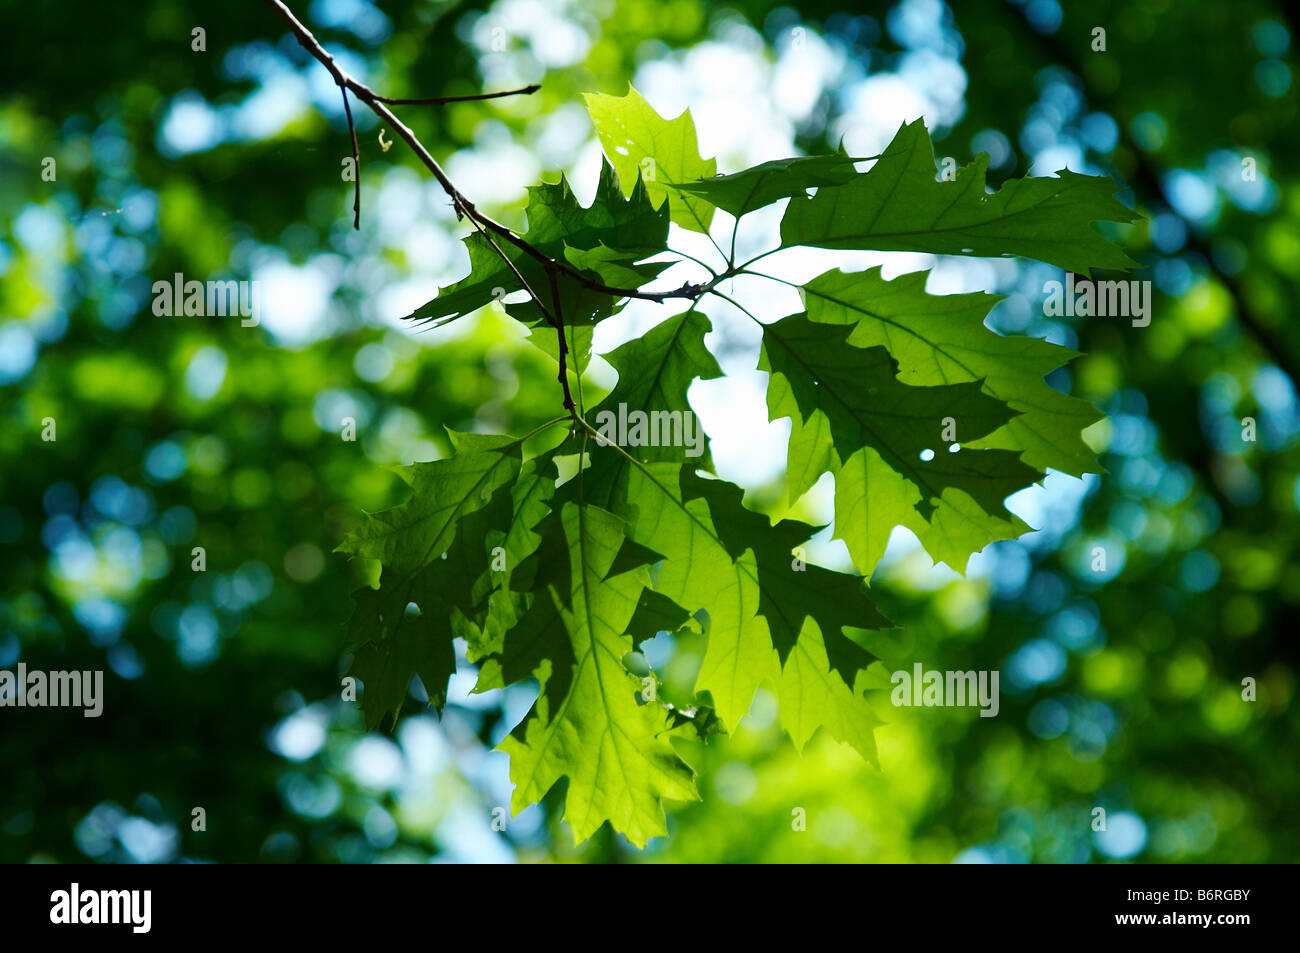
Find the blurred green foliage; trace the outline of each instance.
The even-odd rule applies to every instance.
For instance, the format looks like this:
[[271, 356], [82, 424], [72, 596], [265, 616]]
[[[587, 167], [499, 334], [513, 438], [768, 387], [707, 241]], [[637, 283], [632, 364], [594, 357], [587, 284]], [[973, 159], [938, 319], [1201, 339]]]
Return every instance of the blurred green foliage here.
[[[0, 668], [105, 669], [106, 702], [98, 720], [74, 710], [0, 710], [0, 860], [456, 860], [871, 861], [1295, 861], [1300, 854], [1297, 664], [1300, 344], [1287, 332], [1300, 268], [1300, 184], [1296, 178], [1295, 24], [1284, 5], [1028, 2], [858, 4], [609, 0], [588, 3], [302, 2], [293, 6], [348, 65], [391, 96], [456, 95], [543, 81], [534, 97], [401, 111], [436, 156], [485, 183], [502, 155], [553, 179], [589, 138], [580, 93], [622, 93], [630, 79], [721, 45], [774, 64], [797, 42], [824, 44], [842, 66], [790, 131], [799, 150], [828, 152], [846, 132], [848, 85], [888, 73], [957, 104], [935, 138], [961, 164], [988, 150], [995, 184], [1052, 146], [1123, 183], [1147, 218], [1122, 237], [1158, 291], [1152, 325], [1043, 319], [1038, 297], [1051, 269], [999, 270], [999, 330], [1049, 336], [1087, 354], [1051, 379], [1109, 413], [1092, 433], [1109, 473], [1101, 480], [1066, 480], [1026, 541], [993, 545], [984, 573], [937, 575], [921, 552], [904, 553], [872, 578], [873, 593], [902, 628], [872, 647], [889, 668], [1002, 669], [1002, 711], [893, 708], [881, 697], [880, 771], [823, 735], [796, 756], [764, 695], [734, 736], [682, 748], [699, 773], [703, 801], [671, 812], [672, 837], [639, 854], [606, 830], [578, 849], [556, 820], [556, 794], [497, 831], [505, 756], [488, 752], [529, 704], [515, 693], [453, 702], [441, 723], [413, 709], [392, 738], [363, 733], [359, 713], [339, 697], [343, 625], [364, 569], [330, 552], [359, 516], [402, 499], [402, 485], [384, 466], [446, 453], [444, 428], [518, 433], [555, 414], [554, 364], [493, 308], [454, 333], [413, 334], [392, 320], [440, 278], [458, 275], [457, 240], [464, 230], [404, 145], [383, 151], [374, 118], [355, 110], [362, 151], [362, 230], [351, 229], [351, 188], [338, 171], [349, 150], [338, 92], [265, 6], [152, 1], [132, 6], [61, 1], [39, 9], [6, 1], [0, 25], [11, 38], [0, 76]], [[296, 276], [304, 299], [275, 302], [288, 324], [247, 329], [231, 318], [158, 318], [149, 307], [155, 279], [246, 277], [269, 269]], [[689, 691], [700, 649], [684, 634], [664, 676], [669, 690]], [[178, 114], [218, 130], [186, 150]], [[517, 226], [523, 193], [482, 203]], [[773, 487], [752, 497], [784, 516]], [[357, 442], [340, 439], [344, 416], [357, 419]], [[1243, 417], [1258, 421], [1258, 441], [1242, 442]], [[1240, 700], [1244, 677], [1257, 679], [1257, 702]], [[1092, 830], [1093, 808], [1109, 812], [1109, 832]], [[190, 570], [194, 546], [206, 550], [206, 573]], [[191, 830], [192, 808], [206, 809], [207, 831]], [[1091, 569], [1098, 544], [1110, 560], [1104, 575]], [[57, 441], [40, 439], [46, 417], [57, 421]], [[192, 28], [206, 29], [206, 51], [192, 49]]]

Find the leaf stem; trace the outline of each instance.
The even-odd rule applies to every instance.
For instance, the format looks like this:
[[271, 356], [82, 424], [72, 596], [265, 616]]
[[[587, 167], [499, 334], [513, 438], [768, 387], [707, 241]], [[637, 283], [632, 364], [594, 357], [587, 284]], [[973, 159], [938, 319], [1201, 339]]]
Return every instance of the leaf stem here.
[[711, 276], [716, 278], [719, 272], [699, 258], [674, 248], [668, 247], [667, 251], [689, 260], [699, 265], [709, 272]]

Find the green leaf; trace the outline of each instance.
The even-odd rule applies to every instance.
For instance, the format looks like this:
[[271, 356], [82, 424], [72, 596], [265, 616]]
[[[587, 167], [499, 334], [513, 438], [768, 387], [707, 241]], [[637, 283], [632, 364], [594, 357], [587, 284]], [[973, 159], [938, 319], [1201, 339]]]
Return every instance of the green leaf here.
[[[795, 552], [817, 529], [795, 521], [783, 521], [773, 528], [765, 517], [743, 508], [740, 489], [728, 482], [698, 477], [690, 466], [652, 462], [631, 472], [630, 496], [637, 502], [632, 537], [664, 555], [654, 589], [688, 610], [702, 608], [708, 613], [706, 651], [696, 683], [696, 692], [708, 692], [723, 723], [732, 728], [747, 711], [760, 683], [805, 685], [810, 678], [828, 689], [825, 709], [807, 701], [792, 736], [800, 746], [811, 735], [813, 712], [822, 713], [832, 734], [871, 757], [875, 749], [869, 733], [858, 730], [873, 721], [863, 700], [849, 689], [873, 658], [853, 637], [855, 629], [883, 629], [891, 624], [873, 607], [862, 578], [810, 565]], [[863, 708], [859, 716], [848, 716], [845, 706]]]
[[664, 120], [635, 89], [630, 86], [625, 97], [596, 94], [585, 94], [588, 111], [607, 158], [614, 164], [626, 195], [630, 195], [639, 176], [657, 208], [667, 199], [672, 221], [682, 227], [707, 234], [714, 210], [709, 202], [678, 190], [678, 185], [709, 177], [716, 173], [716, 160], [700, 158], [694, 123], [688, 111], [671, 120]]
[[556, 488], [557, 476], [553, 452], [525, 461], [511, 490], [511, 510], [508, 527], [503, 533], [499, 518], [485, 536], [492, 562], [492, 571], [479, 577], [475, 589], [475, 605], [488, 604], [488, 610], [467, 627], [468, 659], [472, 662], [501, 649], [506, 631], [518, 622], [532, 600], [532, 592], [539, 569], [535, 556], [543, 539], [536, 528], [551, 511], [550, 503]]
[[[839, 464], [839, 458], [836, 454], [829, 421], [825, 413], [817, 413], [806, 419], [798, 414], [790, 415], [791, 431], [788, 443], [785, 483], [788, 503], [792, 504], [810, 490], [825, 473], [835, 471]], [[772, 407], [772, 400], [769, 394], [769, 412]]]
[[[1018, 415], [990, 434], [976, 440], [959, 425], [956, 433], [963, 447], [1019, 451], [1025, 464], [1045, 473], [1050, 468], [1077, 476], [1102, 470], [1080, 432], [1103, 416], [1091, 404], [1046, 385], [1045, 375], [1076, 357], [1078, 353], [1037, 339], [999, 335], [983, 323], [999, 296], [983, 294], [928, 295], [924, 289], [927, 272], [911, 273], [887, 282], [878, 267], [860, 273], [826, 272], [801, 289], [810, 320], [853, 327], [847, 342], [858, 347], [884, 346], [899, 364], [898, 380], [915, 385], [981, 381], [983, 393], [1006, 403]], [[921, 493], [869, 449], [852, 454], [836, 472], [835, 512], [836, 536], [846, 543], [856, 566], [867, 575], [873, 571], [895, 524], [913, 530], [932, 557], [962, 572], [970, 555], [993, 541], [1017, 537], [1030, 529], [1017, 517], [985, 511], [970, 495], [954, 489], [946, 490], [928, 521], [913, 511]], [[788, 477], [793, 495], [812, 485], [801, 470]], [[791, 466], [811, 455], [796, 445], [797, 433], [791, 437]]]
[[619, 374], [617, 384], [607, 399], [609, 403], [624, 402], [630, 407], [645, 410], [686, 411], [690, 409], [685, 395], [689, 386], [696, 378], [706, 380], [720, 378], [723, 372], [703, 342], [704, 336], [712, 330], [709, 318], [694, 309], [688, 309], [661, 322], [640, 337], [629, 340], [604, 356]]
[[666, 556], [657, 576], [654, 590], [688, 611], [706, 610], [706, 650], [695, 686], [696, 692], [707, 692], [723, 722], [732, 729], [748, 711], [755, 691], [762, 682], [779, 677], [780, 663], [765, 622], [758, 617], [760, 594], [759, 566], [753, 551], [730, 554], [716, 531], [707, 500], [700, 497], [687, 499], [681, 488], [682, 466], [662, 461], [629, 471], [629, 497], [635, 501], [635, 518], [632, 528], [633, 538]]
[[1034, 338], [1001, 335], [983, 325], [988, 313], [1002, 297], [983, 293], [930, 295], [925, 292], [927, 272], [908, 273], [888, 282], [878, 266], [860, 273], [827, 272], [807, 283], [801, 290], [810, 321], [853, 326], [847, 342], [858, 347], [884, 346], [899, 365], [898, 380], [914, 386], [981, 381], [984, 393], [1006, 404], [1018, 413], [1006, 425], [982, 440], [960, 428], [957, 434], [962, 445], [1021, 451], [1026, 464], [1045, 472], [1049, 467], [1076, 476], [1101, 470], [1092, 451], [1083, 441], [1080, 432], [1103, 416], [1087, 401], [1061, 393], [1045, 383], [1045, 376], [1078, 356], [1077, 352]]
[[[374, 730], [386, 724], [394, 725], [407, 696], [412, 677], [418, 675], [433, 706], [440, 708], [445, 702], [446, 684], [455, 670], [452, 623], [448, 616], [452, 608], [430, 583], [436, 584], [437, 577], [422, 573], [416, 578], [382, 580], [380, 591], [363, 588], [353, 593], [354, 609], [349, 625], [347, 649], [355, 654], [347, 675], [362, 681], [361, 705], [367, 730]], [[408, 613], [408, 604], [418, 600], [430, 608], [429, 618], [418, 612]]]
[[820, 726], [824, 727], [836, 740], [850, 745], [868, 762], [877, 763], [874, 731], [882, 722], [874, 713], [864, 696], [868, 675], [866, 670], [859, 672], [850, 686], [831, 668], [822, 640], [816, 637], [815, 628], [806, 625], [800, 635], [796, 649], [790, 656], [782, 670], [778, 693], [782, 724], [800, 751]]
[[[577, 393], [577, 378], [589, 365], [594, 335], [594, 325], [566, 325], [564, 331], [566, 346], [566, 367], [570, 380], [570, 386], [573, 393]], [[530, 331], [528, 342], [542, 351], [558, 366], [559, 360], [559, 342], [557, 332], [554, 326], [544, 320], [537, 320], [529, 325]]]
[[669, 598], [652, 589], [644, 589], [634, 614], [628, 625], [628, 631], [639, 649], [641, 642], [654, 638], [661, 632], [676, 633], [691, 624], [692, 616]]
[[361, 680], [364, 687], [361, 703], [368, 731], [381, 726], [388, 715], [394, 724], [407, 695], [412, 676], [418, 674], [432, 705], [440, 710], [445, 703], [447, 682], [456, 669], [452, 640], [463, 632], [467, 615], [476, 613], [479, 603], [473, 596], [481, 578], [488, 573], [489, 559], [483, 546], [484, 534], [494, 520], [509, 521], [509, 494], [502, 490], [493, 496], [491, 505], [462, 519], [453, 543], [443, 556], [412, 572], [397, 572], [385, 567], [378, 591], [364, 588], [354, 593], [355, 607], [349, 630], [349, 646], [355, 656], [348, 674]]
[[[697, 311], [689, 309], [665, 320], [638, 338], [631, 339], [603, 356], [619, 374], [617, 384], [596, 409], [588, 411], [587, 419], [599, 428], [607, 413], [617, 415], [620, 403], [630, 410], [683, 414], [692, 413], [687, 397], [687, 390], [694, 379], [715, 379], [722, 376], [722, 370], [704, 344], [704, 336], [712, 330], [709, 319]], [[588, 477], [587, 498], [598, 505], [620, 512], [627, 506], [626, 486], [629, 463], [627, 456], [612, 450], [594, 455]], [[686, 447], [625, 447], [627, 453], [639, 460], [683, 461]], [[707, 452], [695, 461], [702, 466], [708, 466]]]
[[707, 706], [697, 705], [687, 709], [674, 709], [671, 713], [671, 719], [674, 728], [680, 728], [689, 727], [694, 737], [701, 741], [705, 741], [717, 735], [725, 734], [725, 727], [718, 718], [715, 711]]
[[456, 665], [451, 642], [467, 616], [475, 614], [486, 593], [479, 583], [491, 566], [487, 543], [493, 529], [509, 527], [512, 521], [511, 486], [519, 472], [519, 440], [455, 433], [458, 452], [450, 458], [398, 470], [414, 491], [409, 502], [371, 516], [338, 549], [356, 556], [383, 560], [378, 591], [364, 588], [354, 593], [355, 607], [349, 626], [349, 646], [355, 655], [349, 674], [364, 682], [362, 704], [368, 729], [378, 727], [389, 714], [395, 722], [413, 675], [419, 675], [432, 704], [439, 708], [445, 703], [446, 684]]
[[691, 769], [677, 756], [667, 737], [673, 726], [667, 710], [657, 703], [638, 704], [639, 681], [624, 665], [622, 657], [634, 647], [626, 632], [650, 577], [644, 565], [610, 575], [625, 538], [624, 521], [600, 508], [569, 503], [562, 508], [561, 523], [568, 548], [570, 589], [562, 593], [552, 586], [540, 596], [525, 624], [506, 635], [507, 654], [520, 638], [530, 643], [532, 655], [541, 659], [532, 673], [543, 687], [531, 713], [499, 747], [511, 755], [511, 777], [516, 786], [511, 805], [515, 813], [541, 798], [561, 777], [568, 777], [564, 817], [580, 844], [608, 820], [637, 847], [667, 832], [662, 800], [698, 800]]
[[466, 514], [483, 507], [497, 490], [514, 482], [521, 462], [520, 441], [509, 437], [450, 432], [456, 452], [447, 459], [397, 468], [396, 472], [413, 490], [408, 502], [372, 515], [342, 542], [338, 550], [358, 557], [378, 559], [389, 569], [410, 572], [440, 556], [449, 547], [458, 521]]
[[[619, 374], [617, 385], [589, 418], [599, 429], [604, 421], [617, 418], [619, 404], [631, 411], [679, 413], [684, 415], [693, 413], [687, 400], [687, 390], [695, 379], [717, 379], [723, 373], [703, 342], [704, 335], [711, 331], [711, 324], [703, 314], [692, 309], [666, 319], [639, 338], [634, 338], [604, 356]], [[634, 447], [634, 455], [641, 459], [682, 460], [686, 447]]]
[[602, 242], [589, 249], [575, 248], [566, 244], [563, 254], [567, 261], [576, 268], [597, 275], [604, 284], [622, 288], [637, 288], [653, 280], [664, 270], [672, 265], [672, 261], [646, 262], [642, 260], [663, 252], [663, 248], [639, 248], [629, 249], [611, 248]]
[[[612, 251], [628, 270], [635, 259], [664, 251], [669, 220], [664, 210], [656, 210], [646, 186], [634, 179], [625, 200], [612, 167], [604, 163], [595, 198], [589, 207], [582, 207], [563, 176], [558, 183], [530, 187], [526, 215], [529, 228], [520, 236], [549, 258], [564, 261], [569, 254], [593, 253], [590, 264], [607, 262]], [[471, 260], [469, 276], [439, 291], [439, 295], [406, 318], [443, 323], [524, 288], [515, 270], [551, 309], [551, 285], [545, 265], [502, 237], [473, 231], [464, 239]], [[590, 323], [615, 312], [616, 297], [592, 290], [562, 272], [559, 280], [562, 312], [566, 323]], [[542, 318], [533, 302], [508, 306], [508, 311], [528, 324]], [[659, 273], [652, 265], [638, 272], [645, 276], [637, 285]], [[592, 279], [601, 281], [600, 271], [592, 270]], [[502, 259], [503, 252], [515, 268]]]
[[441, 289], [436, 297], [408, 315], [403, 319], [432, 322], [435, 327], [461, 316], [467, 315], [493, 301], [497, 301], [513, 291], [522, 290], [522, 286], [496, 249], [500, 249], [539, 294], [545, 291], [533, 283], [534, 279], [544, 280], [542, 269], [521, 250], [502, 239], [490, 240], [475, 230], [463, 239], [469, 255], [470, 271], [465, 278]]
[[[771, 419], [796, 415], [802, 421], [823, 414], [829, 423], [829, 436], [841, 462], [866, 445], [874, 449], [890, 467], [913, 483], [921, 493], [915, 508], [926, 517], [947, 488], [957, 488], [974, 498], [989, 515], [1002, 515], [1004, 498], [1036, 480], [1040, 474], [1020, 461], [1013, 451], [964, 449], [952, 454], [941, 440], [946, 420], [955, 420], [958, 434], [971, 440], [987, 435], [1010, 420], [1014, 412], [1005, 404], [981, 392], [979, 382], [918, 387], [902, 383], [896, 378], [897, 364], [884, 347], [858, 348], [847, 344], [851, 329], [812, 322], [800, 313], [765, 326], [759, 369], [770, 371], [768, 400]], [[926, 450], [932, 455], [928, 461], [921, 457]]]
[[820, 189], [814, 197], [791, 199], [781, 222], [782, 247], [801, 245], [841, 249], [897, 250], [992, 257], [1017, 254], [1085, 274], [1089, 268], [1128, 269], [1137, 264], [1092, 228], [1096, 221], [1130, 223], [1139, 216], [1112, 198], [1117, 186], [1110, 178], [1087, 176], [1061, 169], [1056, 177], [1037, 177], [1007, 180], [997, 192], [987, 194], [984, 181], [989, 157], [982, 152], [950, 182], [938, 182], [930, 138], [921, 120], [903, 125], [874, 167], [842, 186]]
[[855, 176], [854, 159], [842, 151], [833, 154], [768, 161], [743, 171], [677, 185], [680, 191], [699, 196], [737, 218], [785, 198], [805, 195], [810, 188], [843, 185]]
[[845, 542], [855, 566], [869, 576], [884, 553], [894, 526], [901, 525], [915, 533], [930, 556], [963, 573], [970, 555], [996, 540], [1016, 538], [1032, 528], [1012, 514], [1004, 518], [987, 513], [968, 495], [957, 489], [947, 488], [927, 520], [916, 509], [921, 497], [918, 488], [887, 464], [869, 446], [854, 453], [835, 471], [835, 537]]
[[632, 177], [625, 198], [614, 170], [608, 163], [602, 163], [596, 194], [590, 206], [583, 208], [563, 175], [555, 185], [546, 183], [529, 187], [529, 202], [526, 209], [528, 229], [524, 236], [535, 246], [547, 252], [560, 252], [565, 245], [579, 250], [591, 249], [603, 244], [618, 249], [652, 249], [651, 254], [662, 251], [667, 238], [668, 216], [654, 203], [654, 193], [649, 184]]
[[862, 577], [828, 570], [808, 563], [802, 549], [819, 528], [794, 520], [783, 520], [773, 526], [767, 518], [742, 506], [742, 490], [727, 481], [702, 478], [685, 466], [679, 475], [684, 500], [706, 499], [717, 538], [734, 560], [747, 552], [755, 553], [761, 590], [758, 613], [766, 619], [771, 639], [783, 663], [791, 653], [806, 620], [815, 620], [826, 644], [828, 657], [847, 682], [871, 660], [869, 654], [845, 634], [851, 629], [887, 629], [891, 623], [874, 608]]

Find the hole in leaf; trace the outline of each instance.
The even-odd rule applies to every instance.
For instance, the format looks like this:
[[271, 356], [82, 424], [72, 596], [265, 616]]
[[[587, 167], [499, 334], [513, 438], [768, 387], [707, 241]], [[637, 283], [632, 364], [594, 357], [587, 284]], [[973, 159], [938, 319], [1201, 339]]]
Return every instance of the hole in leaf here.
[[919, 456], [922, 461], [928, 462], [934, 459], [935, 455], [933, 449], [927, 448], [922, 450]]

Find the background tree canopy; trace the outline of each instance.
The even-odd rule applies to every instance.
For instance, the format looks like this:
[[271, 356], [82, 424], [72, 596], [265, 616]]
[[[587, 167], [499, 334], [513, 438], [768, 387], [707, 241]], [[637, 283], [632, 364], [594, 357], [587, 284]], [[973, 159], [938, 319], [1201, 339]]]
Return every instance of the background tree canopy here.
[[[0, 86], [0, 669], [105, 669], [105, 711], [0, 709], [0, 861], [662, 860], [667, 861], [1294, 861], [1300, 846], [1295, 689], [1300, 572], [1292, 562], [1300, 503], [1300, 347], [1285, 329], [1300, 267], [1300, 188], [1295, 180], [1294, 24], [1279, 4], [904, 2], [892, 4], [707, 4], [692, 0], [502, 0], [494, 4], [313, 0], [291, 5], [347, 70], [390, 97], [457, 96], [541, 83], [536, 94], [483, 102], [395, 107], [472, 201], [520, 231], [531, 185], [565, 176], [585, 206], [593, 199], [603, 160], [582, 94], [624, 95], [631, 81], [663, 117], [691, 108], [704, 155], [723, 173], [799, 154], [879, 155], [903, 123], [924, 118], [941, 169], [988, 155], [988, 183], [1063, 170], [1115, 178], [1120, 200], [1145, 216], [1109, 231], [1155, 290], [1150, 323], [1045, 314], [1045, 285], [1063, 272], [1039, 262], [894, 252], [810, 252], [783, 259], [789, 280], [882, 265], [884, 279], [930, 267], [929, 293], [1000, 292], [987, 325], [1085, 353], [1046, 380], [1106, 412], [1084, 435], [1108, 472], [1081, 478], [1055, 473], [1007, 503], [1035, 532], [991, 545], [958, 572], [935, 563], [908, 530], [896, 530], [871, 581], [871, 598], [898, 626], [871, 643], [887, 669], [1001, 670], [1001, 710], [882, 708], [878, 769], [823, 731], [797, 754], [766, 691], [731, 734], [679, 745], [704, 799], [669, 804], [669, 834], [640, 851], [607, 826], [575, 848], [557, 789], [497, 830], [511, 796], [507, 755], [495, 749], [537, 697], [527, 683], [471, 695], [478, 674], [461, 652], [441, 718], [409, 698], [394, 732], [366, 731], [362, 711], [339, 697], [350, 596], [371, 570], [332, 552], [363, 520], [409, 495], [393, 466], [448, 457], [448, 431], [522, 434], [559, 404], [553, 360], [496, 304], [427, 332], [401, 320], [467, 272], [466, 225], [413, 154], [354, 102], [362, 181], [360, 231], [352, 229], [352, 184], [340, 174], [351, 151], [340, 91], [266, 5], [140, 2], [129, 24], [112, 4], [4, 5], [10, 45]], [[712, 301], [707, 347], [726, 376], [696, 381], [689, 391], [718, 473], [745, 486], [749, 508], [814, 525], [829, 523], [837, 487], [828, 478], [791, 500], [783, 470], [790, 423], [768, 423], [757, 335], [738, 309]], [[259, 281], [262, 320], [155, 315], [151, 287], [174, 276]], [[689, 697], [704, 646], [697, 632], [649, 640], [643, 654], [668, 691]], [[640, 336], [681, 307], [634, 302], [594, 336], [599, 354]], [[769, 321], [802, 309], [797, 295], [738, 278], [728, 293]], [[777, 244], [782, 204], [759, 212], [737, 251], [747, 259]], [[853, 548], [825, 529], [808, 558], [847, 569]], [[674, 246], [707, 259], [710, 239], [676, 223]], [[206, 572], [191, 571], [192, 548], [204, 548]]]

